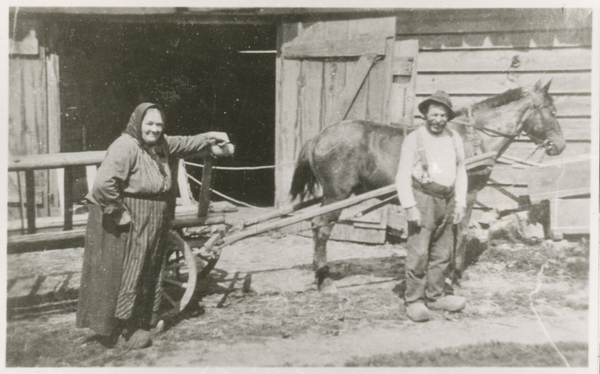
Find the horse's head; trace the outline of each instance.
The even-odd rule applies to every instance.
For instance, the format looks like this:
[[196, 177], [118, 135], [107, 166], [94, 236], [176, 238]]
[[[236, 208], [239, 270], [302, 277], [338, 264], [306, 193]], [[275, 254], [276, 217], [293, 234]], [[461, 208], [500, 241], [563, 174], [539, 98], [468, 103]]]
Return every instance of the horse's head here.
[[528, 93], [532, 103], [531, 107], [525, 112], [523, 121], [522, 132], [529, 136], [536, 144], [541, 145], [545, 148], [547, 154], [551, 156], [558, 155], [564, 150], [566, 143], [559, 124], [556, 118], [556, 110], [552, 98], [548, 93], [551, 81], [542, 87], [541, 81], [538, 81]]

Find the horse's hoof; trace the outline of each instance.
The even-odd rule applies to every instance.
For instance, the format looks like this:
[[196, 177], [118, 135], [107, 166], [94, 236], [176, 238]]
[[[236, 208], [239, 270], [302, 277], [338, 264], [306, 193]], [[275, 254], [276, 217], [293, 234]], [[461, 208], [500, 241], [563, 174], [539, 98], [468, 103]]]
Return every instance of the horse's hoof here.
[[324, 279], [319, 288], [319, 292], [326, 294], [337, 294], [338, 290], [334, 282], [334, 281], [329, 278], [325, 278], [327, 279]]

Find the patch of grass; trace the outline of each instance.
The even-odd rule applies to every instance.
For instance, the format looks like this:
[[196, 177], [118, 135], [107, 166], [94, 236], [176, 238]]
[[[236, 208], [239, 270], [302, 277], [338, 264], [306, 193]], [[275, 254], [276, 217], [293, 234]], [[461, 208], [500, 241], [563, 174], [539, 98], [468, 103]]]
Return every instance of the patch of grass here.
[[[460, 366], [479, 367], [564, 367], [565, 365], [560, 356], [550, 344], [541, 344], [529, 345], [514, 343], [490, 342], [481, 344], [467, 345], [454, 348], [435, 349], [427, 351], [412, 351], [386, 355], [379, 355], [363, 358], [357, 357], [348, 361], [344, 366], [355, 367], [456, 367]], [[571, 367], [572, 366], [583, 367], [587, 366], [588, 348], [587, 344], [576, 342], [560, 342], [556, 345]]]
[[527, 245], [493, 241], [485, 251], [479, 257], [479, 262], [499, 263], [506, 264], [507, 271], [525, 272], [532, 271], [538, 272], [544, 264], [544, 275], [554, 276], [558, 275], [570, 277], [576, 279], [587, 279], [589, 270], [589, 245], [578, 243], [565, 247], [561, 247], [550, 242], [546, 242], [536, 245]]
[[530, 290], [522, 289], [518, 289], [507, 292], [495, 292], [492, 297], [493, 302], [500, 306], [504, 313], [519, 314], [525, 313], [529, 310], [530, 306], [530, 300], [528, 296]]
[[46, 331], [39, 329], [23, 329], [8, 325], [7, 331], [6, 350], [6, 367], [28, 367], [51, 366], [55, 367], [68, 366], [87, 366], [84, 361], [103, 356], [107, 349], [95, 342], [86, 344], [84, 330], [76, 329], [72, 326], [66, 326]]

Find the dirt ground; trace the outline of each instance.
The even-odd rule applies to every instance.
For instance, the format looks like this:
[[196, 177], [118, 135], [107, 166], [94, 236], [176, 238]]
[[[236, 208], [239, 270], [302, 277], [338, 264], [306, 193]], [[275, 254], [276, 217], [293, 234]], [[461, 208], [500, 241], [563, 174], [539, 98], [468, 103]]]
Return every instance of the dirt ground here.
[[[568, 242], [556, 243], [547, 242], [532, 246], [509, 243], [497, 243], [491, 246], [468, 271], [468, 279], [453, 291], [468, 298], [468, 307], [460, 313], [434, 312], [430, 323], [414, 323], [407, 318], [401, 298], [404, 274], [404, 244], [366, 245], [330, 241], [328, 255], [339, 293], [334, 295], [320, 294], [313, 285], [312, 263], [312, 239], [297, 235], [270, 234], [244, 240], [225, 248], [212, 277], [198, 287], [204, 294], [199, 305], [154, 338], [153, 347], [139, 351], [127, 351], [119, 347], [107, 349], [90, 339], [90, 331], [74, 328], [75, 313], [56, 313], [9, 321], [7, 327], [7, 367], [106, 366], [210, 367], [311, 367], [374, 366], [588, 366], [589, 299], [588, 268], [589, 248], [579, 243]], [[79, 270], [82, 248], [12, 255], [8, 259], [9, 275], [48, 274]], [[216, 307], [237, 270], [242, 278], [252, 272], [251, 291], [243, 292], [241, 279], [221, 308]]]

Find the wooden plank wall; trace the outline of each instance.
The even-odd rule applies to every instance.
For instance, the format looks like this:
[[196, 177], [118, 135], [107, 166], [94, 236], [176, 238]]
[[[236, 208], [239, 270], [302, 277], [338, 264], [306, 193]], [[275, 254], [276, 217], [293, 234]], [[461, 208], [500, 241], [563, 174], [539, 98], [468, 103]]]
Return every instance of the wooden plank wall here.
[[[283, 23], [279, 29], [278, 42], [278, 54], [276, 66], [277, 87], [276, 132], [276, 158], [278, 166], [275, 171], [276, 189], [275, 201], [278, 206], [284, 205], [290, 201], [289, 190], [296, 160], [303, 145], [322, 130], [341, 117], [340, 110], [341, 94], [347, 83], [354, 79], [354, 73], [359, 57], [294, 59], [283, 58], [281, 51], [284, 43], [348, 39], [358, 39], [371, 37], [386, 38], [386, 51], [392, 52], [396, 21], [394, 17], [369, 19]], [[391, 78], [391, 59], [385, 59], [375, 62], [347, 117], [348, 118], [382, 121], [385, 116]]]
[[[518, 86], [508, 79], [507, 73], [514, 56], [519, 56], [520, 66], [513, 70], [519, 81], [526, 85], [532, 85], [540, 78], [544, 84], [552, 79], [550, 90], [557, 108], [557, 116], [567, 141], [567, 149], [558, 158], [570, 157], [590, 152], [591, 142], [591, 59], [592, 19], [591, 10], [581, 9], [474, 9], [434, 11], [422, 10], [399, 14], [396, 40], [419, 39], [419, 47], [417, 87], [415, 105], [438, 89], [446, 90], [451, 96], [455, 107], [463, 107]], [[492, 177], [517, 196], [528, 194], [523, 175], [528, 171], [507, 166], [496, 166]], [[492, 188], [486, 188], [478, 199], [483, 203], [492, 207], [515, 208], [517, 203]], [[530, 140], [520, 140], [513, 144], [504, 154], [515, 157], [526, 159], [536, 147]], [[554, 158], [537, 151], [529, 160], [537, 162], [549, 161]]]
[[[10, 155], [27, 155], [48, 153], [47, 99], [45, 63], [43, 59], [15, 56], [9, 59], [9, 116], [8, 143]], [[8, 219], [19, 219], [24, 215], [25, 189], [25, 175], [12, 172], [8, 174], [9, 191], [8, 202]], [[36, 197], [37, 215], [41, 217], [48, 216], [49, 212], [48, 201], [48, 171], [42, 170], [35, 172]]]

